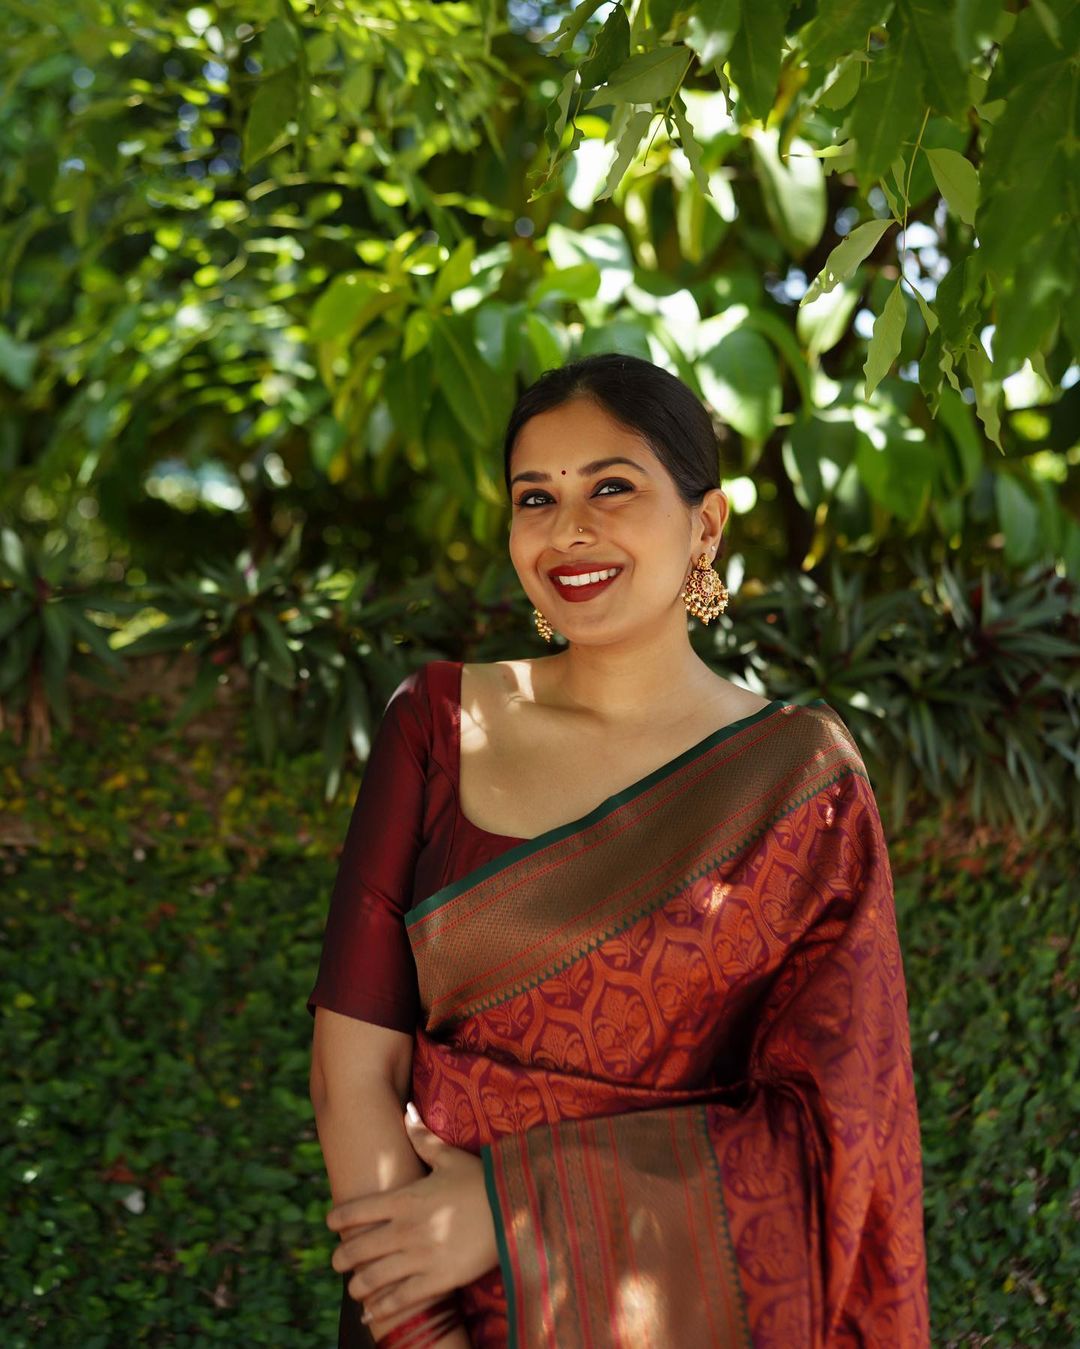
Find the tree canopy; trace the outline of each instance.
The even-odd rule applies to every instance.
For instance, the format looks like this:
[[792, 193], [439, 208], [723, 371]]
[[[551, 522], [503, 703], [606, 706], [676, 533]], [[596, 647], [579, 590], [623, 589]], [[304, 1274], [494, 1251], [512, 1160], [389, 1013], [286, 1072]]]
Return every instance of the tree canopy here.
[[1075, 491], [1077, 372], [1076, 2], [853, 0], [553, 5], [269, 0], [190, 6], [5, 0], [0, 388], [4, 511], [108, 531], [105, 549], [153, 562], [184, 538], [184, 514], [204, 513], [207, 545], [249, 535], [261, 549], [308, 517], [355, 546], [396, 554], [389, 529], [472, 577], [505, 530], [498, 436], [518, 387], [573, 353], [622, 348], [665, 363], [702, 394], [722, 424], [724, 473], [752, 571], [813, 566], [834, 546], [868, 554], [917, 533], [949, 549], [1080, 567]]

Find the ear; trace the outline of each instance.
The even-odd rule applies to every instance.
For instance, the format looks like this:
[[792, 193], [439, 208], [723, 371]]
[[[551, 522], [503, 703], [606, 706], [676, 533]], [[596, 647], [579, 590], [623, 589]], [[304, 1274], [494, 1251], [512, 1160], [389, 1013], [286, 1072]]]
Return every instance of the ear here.
[[697, 544], [695, 548], [695, 559], [703, 551], [707, 553], [710, 561], [714, 561], [730, 511], [730, 503], [724, 491], [718, 487], [707, 490], [698, 509]]

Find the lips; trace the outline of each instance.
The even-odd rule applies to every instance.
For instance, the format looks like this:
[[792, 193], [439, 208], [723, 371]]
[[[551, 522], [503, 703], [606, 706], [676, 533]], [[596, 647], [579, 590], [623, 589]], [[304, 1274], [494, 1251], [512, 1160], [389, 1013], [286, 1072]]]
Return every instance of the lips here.
[[622, 568], [618, 570], [615, 576], [607, 577], [596, 582], [577, 585], [563, 585], [555, 578], [559, 575], [578, 575], [594, 571], [609, 570], [619, 564], [611, 564], [607, 568], [600, 566], [558, 568], [550, 573], [551, 583], [558, 593], [560, 597], [570, 602], [581, 602], [592, 598], [611, 585], [622, 575]]

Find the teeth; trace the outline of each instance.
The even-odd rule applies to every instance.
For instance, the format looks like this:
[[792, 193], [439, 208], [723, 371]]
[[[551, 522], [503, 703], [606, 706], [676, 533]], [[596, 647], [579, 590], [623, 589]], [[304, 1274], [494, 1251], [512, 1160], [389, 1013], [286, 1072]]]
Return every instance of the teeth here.
[[606, 570], [573, 576], [556, 576], [554, 580], [565, 586], [580, 586], [618, 575], [619, 568], [611, 568]]

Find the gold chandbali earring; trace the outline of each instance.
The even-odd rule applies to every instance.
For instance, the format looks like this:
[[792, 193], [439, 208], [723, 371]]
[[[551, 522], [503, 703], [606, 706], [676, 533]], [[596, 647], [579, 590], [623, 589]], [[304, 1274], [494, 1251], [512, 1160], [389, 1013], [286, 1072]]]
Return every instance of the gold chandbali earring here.
[[703, 553], [698, 559], [691, 570], [679, 597], [684, 599], [688, 611], [706, 625], [724, 611], [729, 599], [729, 592], [712, 565], [707, 554]]

